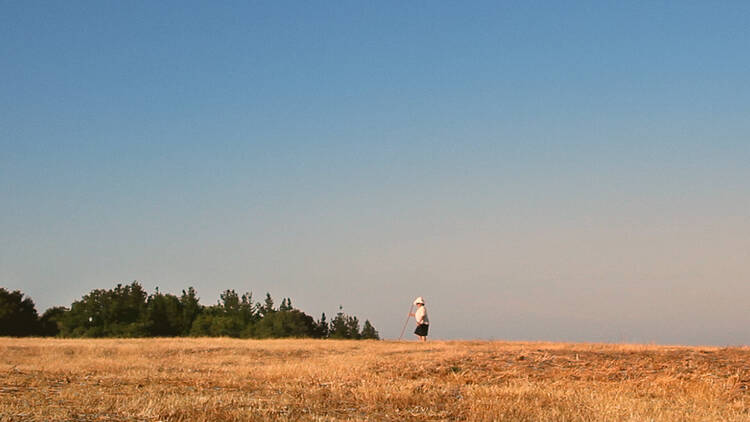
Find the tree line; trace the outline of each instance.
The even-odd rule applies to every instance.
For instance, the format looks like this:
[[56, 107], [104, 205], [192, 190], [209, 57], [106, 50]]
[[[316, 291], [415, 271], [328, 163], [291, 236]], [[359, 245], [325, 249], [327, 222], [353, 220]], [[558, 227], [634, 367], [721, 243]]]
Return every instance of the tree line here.
[[201, 305], [195, 289], [190, 287], [179, 296], [160, 292], [158, 288], [149, 295], [138, 282], [134, 281], [128, 285], [119, 284], [112, 289], [95, 289], [67, 307], [59, 306], [47, 309], [40, 317], [37, 312], [33, 300], [19, 291], [10, 291], [0, 287], [0, 336], [49, 336], [91, 338], [108, 337], [224, 336], [242, 338], [278, 338], [291, 337], [349, 339], [379, 339], [379, 333], [367, 319], [361, 328], [359, 319], [343, 312], [341, 307], [332, 320], [328, 321], [324, 312], [318, 320], [293, 307], [291, 298], [283, 298], [278, 307], [268, 292], [263, 301], [254, 302], [250, 292], [240, 295], [234, 290], [225, 290], [216, 304], [208, 306]]

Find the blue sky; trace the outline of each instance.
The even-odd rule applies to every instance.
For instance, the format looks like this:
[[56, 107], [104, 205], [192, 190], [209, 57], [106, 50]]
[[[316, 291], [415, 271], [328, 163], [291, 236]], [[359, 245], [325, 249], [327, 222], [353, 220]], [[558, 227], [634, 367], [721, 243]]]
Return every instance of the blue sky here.
[[213, 303], [223, 288], [289, 297], [308, 314], [333, 313], [339, 307], [370, 320], [387, 337], [397, 336], [412, 296], [425, 296], [436, 337], [731, 344], [750, 343], [744, 311], [750, 291], [750, 185], [750, 83], [750, 7], [744, 2], [472, 2], [442, 2], [438, 4], [262, 2], [75, 2], [0, 2], [0, 286], [26, 291], [40, 308], [69, 303], [90, 290], [133, 280], [174, 292], [193, 284], [205, 303]]

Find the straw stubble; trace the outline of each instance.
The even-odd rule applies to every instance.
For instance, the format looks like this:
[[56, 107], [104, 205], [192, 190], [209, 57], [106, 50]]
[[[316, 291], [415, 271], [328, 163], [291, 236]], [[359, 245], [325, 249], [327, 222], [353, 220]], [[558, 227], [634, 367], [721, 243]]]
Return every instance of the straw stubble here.
[[244, 340], [220, 338], [66, 340], [62, 339], [0, 339], [0, 421], [52, 421], [75, 420], [141, 421], [248, 420], [359, 421], [445, 420], [488, 421], [704, 421], [709, 420], [750, 421], [750, 348], [682, 347], [623, 345], [463, 341], [418, 343], [412, 342], [310, 340]]

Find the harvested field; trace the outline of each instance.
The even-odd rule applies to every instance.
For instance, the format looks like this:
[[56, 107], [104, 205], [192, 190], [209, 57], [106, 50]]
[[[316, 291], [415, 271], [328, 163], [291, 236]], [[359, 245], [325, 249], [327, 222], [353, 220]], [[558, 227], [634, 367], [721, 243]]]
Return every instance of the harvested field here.
[[416, 343], [380, 341], [193, 339], [115, 339], [89, 340], [1, 338], [0, 347], [0, 421], [176, 421], [225, 420], [380, 421], [429, 420], [510, 421], [750, 421], [750, 347], [736, 348], [469, 341]]

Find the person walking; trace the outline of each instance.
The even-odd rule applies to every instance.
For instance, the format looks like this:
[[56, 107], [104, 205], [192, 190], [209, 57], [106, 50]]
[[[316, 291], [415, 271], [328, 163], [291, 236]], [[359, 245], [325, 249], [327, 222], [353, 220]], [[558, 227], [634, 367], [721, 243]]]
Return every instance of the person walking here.
[[417, 308], [415, 313], [410, 313], [410, 316], [414, 316], [417, 324], [417, 326], [414, 332], [419, 338], [421, 342], [426, 342], [427, 338], [429, 326], [429, 320], [423, 298], [419, 297], [415, 299], [414, 304]]

